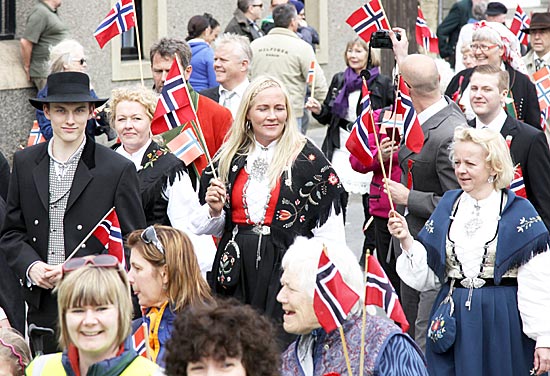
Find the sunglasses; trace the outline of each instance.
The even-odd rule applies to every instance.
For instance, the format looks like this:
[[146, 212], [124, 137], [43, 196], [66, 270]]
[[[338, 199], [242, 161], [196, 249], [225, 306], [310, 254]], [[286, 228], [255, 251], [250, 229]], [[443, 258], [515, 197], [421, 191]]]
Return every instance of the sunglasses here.
[[153, 226], [149, 226], [141, 233], [141, 237], [142, 241], [146, 244], [153, 244], [164, 256], [165, 252], [163, 247], [158, 237], [155, 229]]
[[118, 258], [114, 256], [109, 254], [101, 254], [90, 258], [82, 257], [77, 258], [73, 258], [65, 262], [62, 267], [63, 274], [68, 273], [75, 270], [85, 266], [90, 265], [95, 267], [106, 268], [112, 268], [119, 269], [119, 263]]

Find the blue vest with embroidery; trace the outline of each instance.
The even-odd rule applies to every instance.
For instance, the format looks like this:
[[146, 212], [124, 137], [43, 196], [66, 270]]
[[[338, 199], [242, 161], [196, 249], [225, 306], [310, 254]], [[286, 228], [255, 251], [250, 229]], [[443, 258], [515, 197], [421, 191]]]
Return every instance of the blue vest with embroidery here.
[[[534, 256], [547, 250], [550, 238], [546, 227], [540, 216], [529, 201], [517, 196], [511, 190], [504, 190], [507, 198], [499, 223], [495, 264], [494, 269], [494, 284], [499, 284], [504, 273], [514, 267], [525, 264]], [[446, 276], [446, 247], [447, 235], [450, 224], [450, 217], [455, 203], [463, 192], [459, 189], [446, 192], [419, 234], [418, 239], [427, 250], [427, 263], [443, 284]]]

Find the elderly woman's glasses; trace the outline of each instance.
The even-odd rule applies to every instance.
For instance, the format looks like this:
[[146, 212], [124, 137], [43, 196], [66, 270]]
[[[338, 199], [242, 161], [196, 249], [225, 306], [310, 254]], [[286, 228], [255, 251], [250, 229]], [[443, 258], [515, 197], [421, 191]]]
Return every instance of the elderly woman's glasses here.
[[484, 52], [486, 52], [493, 48], [498, 46], [498, 44], [487, 45], [483, 44], [471, 44], [470, 47], [473, 51], [477, 51], [475, 50], [479, 49]]
[[153, 226], [149, 226], [141, 233], [141, 237], [142, 241], [146, 244], [150, 244], [152, 243], [164, 256], [165, 252], [164, 249], [162, 245], [162, 244], [158, 238], [155, 228]]
[[65, 262], [62, 266], [63, 274], [70, 272], [85, 266], [86, 265], [91, 265], [96, 267], [107, 268], [112, 268], [119, 269], [119, 263], [118, 258], [114, 256], [109, 254], [101, 254], [93, 257], [89, 257], [73, 258]]

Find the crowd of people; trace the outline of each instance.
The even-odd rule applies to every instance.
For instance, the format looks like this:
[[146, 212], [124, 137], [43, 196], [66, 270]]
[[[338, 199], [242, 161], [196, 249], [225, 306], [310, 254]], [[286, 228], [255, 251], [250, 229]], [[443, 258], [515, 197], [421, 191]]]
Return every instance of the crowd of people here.
[[[343, 52], [346, 68], [328, 83], [314, 55], [319, 34], [305, 22], [305, 4], [297, 0], [271, 0], [271, 14], [262, 21], [262, 0], [238, 0], [234, 16], [225, 29], [208, 13], [189, 18], [186, 38], [165, 37], [152, 44], [149, 53], [154, 87], [117, 87], [105, 98], [99, 98], [92, 86], [83, 45], [67, 37], [67, 28], [55, 12], [61, 1], [42, 0], [31, 13], [21, 44], [24, 68], [39, 92], [30, 101], [45, 141], [14, 153], [12, 168], [0, 154], [0, 375], [299, 375], [356, 374], [391, 375], [543, 375], [550, 371], [550, 258], [550, 151], [532, 74], [550, 63], [550, 13], [535, 13], [525, 33], [530, 36], [530, 50], [523, 49], [505, 24], [506, 5], [482, 0], [459, 0], [438, 29], [441, 55], [456, 71], [455, 77], [442, 77], [435, 59], [425, 54], [409, 54], [406, 30], [396, 27], [389, 31], [396, 65], [393, 74], [405, 83], [424, 139], [420, 152], [407, 147], [407, 130], [397, 126], [398, 80], [382, 74], [380, 51], [358, 36], [348, 42]], [[341, 331], [326, 329], [319, 314], [319, 267], [323, 254], [358, 300], [341, 316]], [[177, 57], [196, 119], [162, 132], [153, 119], [169, 71]], [[365, 315], [366, 257], [376, 257], [391, 282], [386, 293], [399, 299], [411, 328], [405, 333], [385, 315]], [[375, 129], [367, 138], [374, 159], [367, 165], [345, 147], [362, 114], [363, 86], [368, 85]], [[359, 260], [346, 244], [344, 225], [351, 193], [363, 195], [365, 239]], [[187, 131], [197, 139], [203, 152], [184, 162], [167, 145]], [[310, 116], [328, 128], [321, 149], [306, 135]], [[109, 233], [105, 241], [97, 230]]]

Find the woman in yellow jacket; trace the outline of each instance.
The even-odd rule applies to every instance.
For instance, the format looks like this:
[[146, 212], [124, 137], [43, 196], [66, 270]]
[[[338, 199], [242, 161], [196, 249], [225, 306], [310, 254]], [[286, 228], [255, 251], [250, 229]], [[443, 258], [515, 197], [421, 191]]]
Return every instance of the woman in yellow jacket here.
[[71, 259], [63, 265], [64, 276], [57, 288], [60, 336], [59, 341], [64, 350], [63, 352], [41, 356], [33, 360], [26, 370], [26, 375], [73, 375], [78, 376], [153, 375], [158, 369], [157, 365], [136, 353], [128, 337], [131, 329], [132, 309], [129, 284], [126, 273], [120, 266], [116, 257], [104, 254], [93, 257]]

